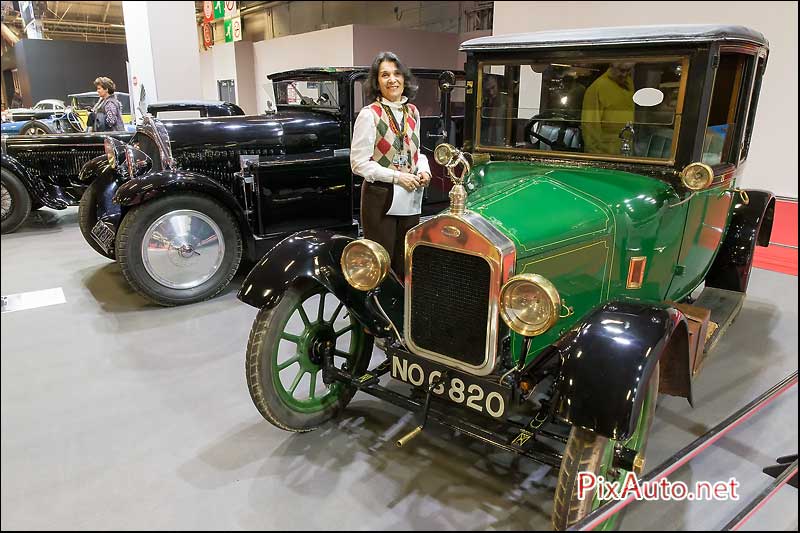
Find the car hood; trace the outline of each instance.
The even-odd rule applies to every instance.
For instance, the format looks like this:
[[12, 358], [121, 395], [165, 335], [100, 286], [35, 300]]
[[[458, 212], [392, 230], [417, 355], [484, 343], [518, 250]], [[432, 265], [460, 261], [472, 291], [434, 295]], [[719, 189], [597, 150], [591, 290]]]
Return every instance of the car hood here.
[[310, 110], [292, 110], [266, 115], [255, 115], [162, 120], [169, 133], [171, 142], [174, 148], [183, 149], [198, 147], [229, 150], [233, 148], [249, 150], [271, 147], [282, 147], [289, 153], [299, 152], [332, 146], [338, 146], [340, 142], [340, 132], [339, 117], [334, 113]]
[[467, 183], [469, 194], [467, 208], [482, 215], [513, 241], [517, 248], [517, 258], [523, 258], [587, 240], [595, 240], [617, 232], [617, 221], [624, 215], [626, 222], [653, 216], [666, 201], [677, 196], [668, 184], [652, 178], [620, 171], [591, 168], [575, 168], [551, 167], [529, 163], [493, 162], [475, 168]]

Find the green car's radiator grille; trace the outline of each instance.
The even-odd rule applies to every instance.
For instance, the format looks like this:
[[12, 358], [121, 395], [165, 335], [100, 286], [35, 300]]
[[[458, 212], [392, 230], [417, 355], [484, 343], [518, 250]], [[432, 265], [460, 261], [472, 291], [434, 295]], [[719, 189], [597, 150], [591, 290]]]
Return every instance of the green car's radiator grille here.
[[410, 329], [412, 342], [420, 348], [477, 366], [482, 364], [485, 358], [491, 272], [489, 264], [481, 257], [419, 244], [414, 250], [412, 260], [412, 280], [410, 314]]

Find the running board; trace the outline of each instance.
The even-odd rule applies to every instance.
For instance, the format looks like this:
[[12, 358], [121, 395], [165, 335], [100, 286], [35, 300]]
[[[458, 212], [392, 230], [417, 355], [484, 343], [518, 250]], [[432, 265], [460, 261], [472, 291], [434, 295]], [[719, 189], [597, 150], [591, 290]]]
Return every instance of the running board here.
[[710, 287], [705, 287], [702, 292], [693, 305], [711, 310], [711, 315], [710, 319], [717, 327], [711, 334], [705, 343], [704, 354], [710, 353], [716, 345], [718, 341], [738, 315], [742, 307], [746, 295], [745, 293]]

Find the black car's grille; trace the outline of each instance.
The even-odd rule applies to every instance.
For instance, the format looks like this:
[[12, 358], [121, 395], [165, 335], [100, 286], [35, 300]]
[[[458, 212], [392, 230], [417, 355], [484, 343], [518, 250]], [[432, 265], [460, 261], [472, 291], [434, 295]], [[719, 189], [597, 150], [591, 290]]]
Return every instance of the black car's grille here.
[[414, 250], [412, 260], [412, 281], [410, 315], [410, 331], [413, 342], [420, 348], [477, 366], [481, 365], [485, 358], [491, 272], [489, 264], [481, 257], [419, 244]]
[[21, 151], [12, 155], [28, 170], [31, 177], [38, 179], [47, 179], [56, 183], [75, 180], [83, 166], [92, 159], [104, 154], [103, 144], [97, 146], [77, 149]]

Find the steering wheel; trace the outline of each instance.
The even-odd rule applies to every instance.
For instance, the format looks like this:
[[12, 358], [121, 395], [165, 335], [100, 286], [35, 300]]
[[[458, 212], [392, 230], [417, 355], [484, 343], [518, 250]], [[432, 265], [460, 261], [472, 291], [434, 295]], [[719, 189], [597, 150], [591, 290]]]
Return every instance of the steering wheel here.
[[72, 108], [68, 108], [65, 113], [66, 118], [70, 125], [76, 132], [80, 133], [85, 132], [85, 128], [83, 124], [77, 115]]
[[[553, 141], [541, 135], [533, 130], [542, 119], [538, 115], [531, 118], [524, 128], [524, 139], [534, 145], [538, 142], [544, 143], [552, 149], [558, 148], [558, 140]], [[536, 138], [536, 142], [532, 140]]]
[[[562, 151], [581, 151], [581, 148], [576, 149], [575, 147], [567, 145], [564, 141], [564, 134], [568, 128], [573, 128], [574, 120], [559, 114], [551, 114], [547, 113], [533, 116], [526, 125], [524, 129], [524, 139], [528, 142], [535, 145], [539, 142], [543, 143], [548, 146], [551, 150]], [[558, 138], [552, 139], [545, 137], [534, 130], [538, 124], [546, 122], [549, 120], [554, 121], [558, 123], [559, 133]]]

